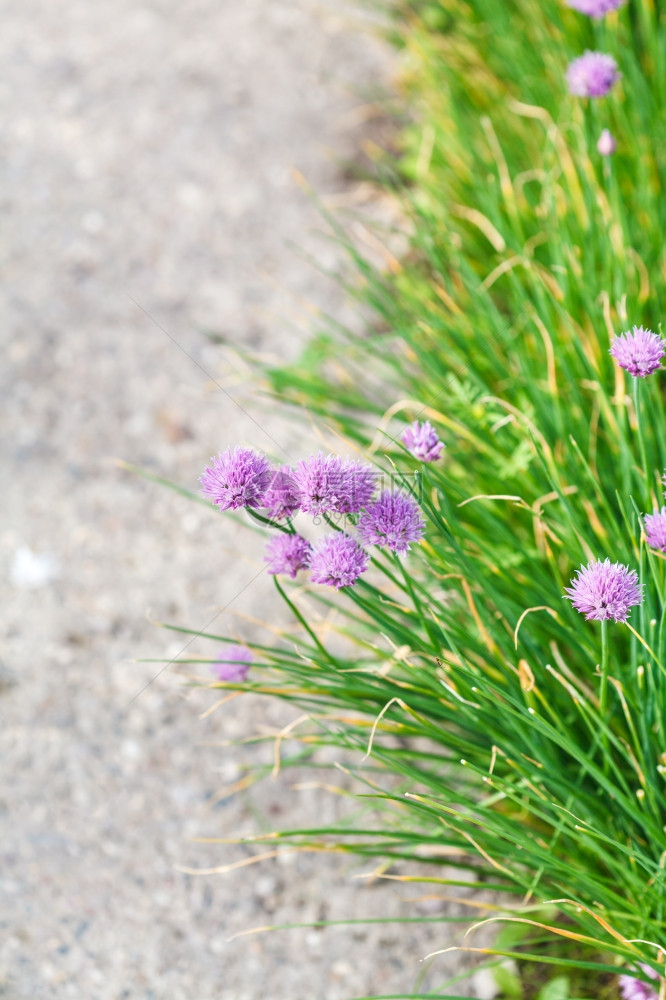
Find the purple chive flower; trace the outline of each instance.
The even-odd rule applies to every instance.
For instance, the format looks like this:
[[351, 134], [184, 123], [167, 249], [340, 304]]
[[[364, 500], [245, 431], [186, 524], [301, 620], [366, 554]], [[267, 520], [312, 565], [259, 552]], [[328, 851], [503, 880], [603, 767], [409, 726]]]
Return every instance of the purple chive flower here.
[[319, 454], [299, 462], [292, 473], [296, 491], [302, 511], [316, 515], [325, 512], [338, 510], [340, 501], [344, 496], [344, 479], [342, 462], [337, 456]]
[[603, 129], [597, 143], [597, 150], [599, 154], [605, 157], [609, 157], [615, 153], [617, 148], [617, 143], [611, 132], [607, 129]]
[[601, 18], [608, 13], [618, 9], [624, 2], [624, 0], [566, 0], [567, 5], [571, 8], [592, 18]]
[[338, 504], [338, 510], [343, 513], [356, 513], [370, 501], [375, 489], [377, 474], [371, 466], [355, 460], [345, 459], [342, 466], [343, 488]]
[[585, 619], [604, 620], [611, 618], [617, 622], [625, 622], [632, 606], [641, 604], [643, 600], [642, 585], [638, 583], [636, 572], [619, 563], [611, 564], [608, 558], [604, 562], [594, 561], [579, 569], [569, 588], [565, 588], [567, 596], [576, 610], [585, 615]]
[[573, 60], [569, 65], [566, 75], [570, 93], [574, 96], [597, 98], [606, 96], [614, 84], [620, 77], [615, 60], [609, 55], [603, 53], [587, 50], [583, 55]]
[[256, 508], [260, 506], [265, 492], [270, 482], [272, 474], [268, 460], [262, 455], [250, 449], [240, 447], [236, 447], [211, 458], [211, 465], [206, 468], [200, 479], [202, 486], [201, 493], [213, 501], [222, 510], [244, 507]]
[[298, 571], [308, 566], [312, 550], [310, 543], [304, 538], [297, 534], [280, 534], [269, 542], [267, 546], [265, 560], [269, 565], [267, 570], [268, 574], [275, 575], [281, 574], [290, 576], [294, 580]]
[[346, 513], [356, 513], [369, 501], [374, 491], [376, 479], [376, 473], [371, 467], [363, 463], [348, 459], [343, 462], [340, 458], [332, 455], [324, 456], [320, 453], [298, 463], [291, 474], [295, 494], [298, 498], [301, 510], [315, 515], [331, 511]]
[[361, 515], [358, 526], [361, 537], [365, 544], [387, 547], [393, 551], [401, 554], [409, 551], [410, 543], [419, 541], [424, 536], [424, 524], [418, 504], [407, 492], [383, 491], [378, 500], [368, 506]]
[[652, 515], [645, 515], [644, 522], [648, 545], [663, 552], [666, 552], [666, 507], [662, 507], [661, 510], [654, 510]]
[[615, 338], [610, 349], [611, 354], [622, 368], [628, 371], [632, 376], [644, 378], [659, 368], [662, 357], [666, 354], [666, 343], [661, 336], [641, 327], [634, 326], [632, 331], [628, 331]]
[[218, 681], [245, 682], [253, 659], [253, 655], [250, 650], [242, 646], [231, 645], [222, 649], [218, 660], [212, 665], [212, 670]]
[[264, 496], [262, 506], [266, 507], [271, 517], [279, 520], [290, 517], [300, 509], [300, 499], [291, 468], [286, 466], [279, 469], [274, 473]]
[[353, 585], [368, 566], [368, 556], [350, 535], [340, 533], [326, 536], [317, 543], [310, 558], [311, 582], [340, 588]]
[[[644, 981], [629, 975], [620, 975], [619, 980], [620, 992], [623, 1000], [657, 1000], [658, 996], [658, 992], [654, 988]], [[643, 963], [639, 963], [639, 967], [645, 974], [648, 977], [655, 980], [659, 978], [657, 972], [649, 966]]]
[[414, 421], [401, 435], [401, 439], [408, 450], [414, 457], [422, 461], [429, 462], [439, 459], [444, 445], [439, 439], [436, 431], [429, 422]]

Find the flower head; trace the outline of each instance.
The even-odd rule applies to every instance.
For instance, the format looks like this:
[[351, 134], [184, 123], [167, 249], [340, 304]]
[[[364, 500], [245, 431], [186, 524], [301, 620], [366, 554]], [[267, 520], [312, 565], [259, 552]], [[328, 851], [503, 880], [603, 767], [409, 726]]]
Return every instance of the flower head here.
[[367, 555], [354, 539], [343, 533], [323, 537], [316, 545], [310, 559], [311, 578], [312, 582], [340, 588], [353, 585], [359, 577], [367, 568], [369, 560]]
[[308, 566], [312, 549], [310, 543], [299, 534], [280, 534], [272, 539], [267, 545], [265, 560], [269, 565], [267, 570], [268, 574], [275, 575], [281, 574], [288, 575], [294, 580], [298, 571]]
[[219, 681], [242, 682], [246, 680], [253, 659], [253, 655], [250, 650], [243, 646], [230, 645], [221, 650], [220, 657], [213, 665], [212, 670]]
[[370, 501], [375, 489], [377, 474], [372, 467], [362, 462], [346, 459], [342, 466], [343, 488], [340, 495], [337, 509], [343, 513], [356, 513]]
[[593, 18], [601, 18], [610, 12], [618, 9], [624, 2], [624, 0], [566, 0], [567, 5], [571, 8]]
[[333, 455], [325, 456], [320, 453], [298, 463], [291, 474], [295, 493], [299, 500], [301, 510], [315, 515], [331, 511], [346, 513], [357, 513], [370, 499], [374, 491], [376, 480], [376, 473], [370, 466], [360, 462], [348, 459], [343, 460]]
[[615, 153], [617, 146], [616, 140], [608, 129], [603, 129], [597, 143], [597, 150], [599, 154], [605, 157], [608, 157]]
[[662, 507], [661, 510], [654, 510], [652, 515], [645, 515], [644, 522], [648, 545], [663, 552], [666, 552], [666, 507]]
[[404, 553], [409, 550], [410, 543], [418, 541], [424, 536], [424, 524], [418, 504], [407, 492], [383, 491], [378, 500], [368, 506], [359, 519], [358, 528], [364, 543], [390, 548], [393, 552]]
[[603, 53], [587, 50], [583, 55], [573, 60], [570, 64], [567, 71], [567, 82], [572, 96], [597, 98], [606, 96], [614, 84], [620, 77], [615, 60], [609, 55]]
[[211, 458], [211, 465], [206, 468], [200, 479], [202, 486], [201, 493], [213, 501], [222, 510], [244, 507], [259, 508], [271, 478], [271, 470], [268, 460], [262, 455], [250, 449], [240, 447], [236, 447]]
[[401, 439], [408, 451], [416, 458], [422, 461], [429, 462], [439, 459], [444, 445], [439, 439], [436, 431], [429, 422], [414, 421], [401, 435]]
[[329, 511], [338, 511], [340, 501], [344, 494], [342, 462], [337, 456], [319, 454], [299, 462], [293, 471], [292, 475], [301, 510], [315, 515]]
[[604, 562], [594, 561], [579, 569], [569, 588], [565, 588], [567, 597], [572, 603], [574, 608], [584, 615], [586, 619], [603, 620], [611, 618], [617, 622], [625, 622], [632, 606], [641, 604], [643, 600], [642, 585], [638, 583], [636, 572], [619, 563], [611, 564], [608, 558]]
[[[629, 975], [620, 975], [619, 980], [620, 992], [623, 1000], [657, 1000], [658, 994], [657, 990], [644, 981]], [[656, 971], [649, 966], [643, 963], [639, 963], [641, 969], [647, 977], [654, 979], [658, 979], [658, 975]]]
[[279, 520], [290, 517], [300, 509], [300, 499], [291, 468], [286, 466], [279, 469], [274, 473], [264, 496], [262, 506], [266, 507], [271, 517]]
[[666, 354], [666, 343], [661, 336], [641, 327], [634, 326], [632, 331], [628, 331], [615, 338], [610, 349], [611, 355], [615, 358], [619, 365], [635, 377], [646, 377], [659, 368], [662, 357]]

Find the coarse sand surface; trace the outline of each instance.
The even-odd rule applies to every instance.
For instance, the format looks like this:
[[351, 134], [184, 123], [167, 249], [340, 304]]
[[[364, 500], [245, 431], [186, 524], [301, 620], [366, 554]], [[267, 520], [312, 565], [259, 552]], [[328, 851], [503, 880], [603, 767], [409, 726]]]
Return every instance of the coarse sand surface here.
[[[261, 621], [279, 620], [271, 579], [262, 570], [260, 539], [195, 503], [118, 467], [118, 458], [193, 489], [209, 456], [236, 442], [290, 458], [319, 443], [314, 427], [300, 426], [257, 398], [250, 367], [237, 346], [285, 361], [305, 343], [318, 309], [352, 321], [341, 291], [287, 244], [303, 246], [328, 268], [340, 265], [340, 250], [314, 233], [324, 227], [296, 177], [296, 168], [331, 205], [371, 200], [339, 165], [358, 154], [374, 99], [390, 91], [395, 55], [367, 29], [368, 13], [334, 0], [4, 0], [0, 33], [2, 337], [0, 747], [0, 995], [12, 1000], [51, 997], [87, 1000], [325, 1000], [410, 989], [423, 971], [422, 956], [452, 940], [446, 925], [379, 925], [273, 931], [229, 940], [233, 934], [264, 924], [441, 912], [436, 902], [407, 903], [423, 889], [355, 878], [372, 866], [334, 855], [286, 854], [224, 874], [192, 876], [181, 869], [230, 865], [249, 856], [248, 848], [194, 842], [195, 837], [226, 837], [335, 820], [341, 804], [324, 790], [294, 788], [294, 774], [284, 772], [232, 796], [224, 793], [257, 764], [273, 762], [273, 745], [230, 747], [224, 741], [275, 731], [297, 717], [289, 707], [246, 695], [203, 717], [220, 692], [185, 686], [187, 668], [135, 662], [142, 657], [178, 657], [188, 639], [155, 627], [162, 620], [251, 640]], [[444, 956], [428, 981], [442, 981], [455, 967]], [[198, 640], [185, 652], [210, 657], [216, 647]]]

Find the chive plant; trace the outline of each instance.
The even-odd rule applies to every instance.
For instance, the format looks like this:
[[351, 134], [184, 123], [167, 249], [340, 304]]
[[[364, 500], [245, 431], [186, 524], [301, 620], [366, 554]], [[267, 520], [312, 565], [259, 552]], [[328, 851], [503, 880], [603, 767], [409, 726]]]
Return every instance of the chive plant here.
[[[376, 467], [321, 455], [270, 473], [267, 460], [242, 448], [220, 454], [201, 477], [205, 496], [222, 508], [244, 507], [268, 535], [267, 568], [293, 615], [294, 629], [282, 643], [254, 644], [249, 680], [222, 682], [285, 698], [305, 708], [312, 720], [307, 740], [344, 748], [377, 814], [360, 825], [276, 834], [292, 844], [328, 843], [388, 862], [432, 859], [433, 879], [445, 884], [453, 856], [465, 882], [503, 891], [507, 913], [569, 941], [578, 964], [600, 972], [621, 968], [650, 995], [664, 994], [666, 852], [666, 508], [662, 508], [666, 444], [661, 332], [666, 284], [666, 8], [660, 0], [413, 0], [393, 10], [392, 35], [402, 49], [403, 99], [411, 117], [397, 164], [386, 159], [378, 168], [409, 220], [410, 251], [386, 274], [347, 243], [358, 278], [352, 289], [376, 314], [378, 323], [360, 340], [336, 326], [320, 336], [298, 364], [271, 373], [274, 392], [333, 426]], [[324, 535], [312, 546], [299, 534], [299, 517], [325, 521]], [[347, 646], [331, 645], [331, 608]], [[557, 915], [540, 922], [533, 909], [548, 902]]]

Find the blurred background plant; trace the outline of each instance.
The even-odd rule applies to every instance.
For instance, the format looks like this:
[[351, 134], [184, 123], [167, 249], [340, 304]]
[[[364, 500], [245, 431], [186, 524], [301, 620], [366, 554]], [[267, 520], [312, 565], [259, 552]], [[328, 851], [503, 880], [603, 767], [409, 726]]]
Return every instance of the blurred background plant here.
[[[363, 337], [331, 324], [320, 332], [296, 364], [268, 372], [273, 398], [290, 401], [298, 421], [314, 417], [329, 435], [374, 461], [400, 488], [417, 492], [426, 522], [425, 538], [405, 556], [374, 551], [370, 571], [339, 593], [300, 580], [275, 582], [293, 613], [293, 628], [264, 644], [248, 642], [255, 658], [247, 682], [225, 684], [289, 700], [304, 711], [286, 735], [299, 749], [283, 756], [276, 742], [276, 766], [308, 762], [314, 747], [334, 747], [350, 779], [336, 790], [351, 797], [348, 821], [335, 827], [272, 832], [268, 842], [300, 849], [337, 849], [376, 859], [375, 876], [433, 883], [443, 899], [453, 887], [479, 891], [480, 917], [511, 922], [486, 952], [521, 963], [496, 972], [503, 996], [547, 1000], [615, 994], [620, 967], [644, 979], [651, 970], [663, 978], [666, 736], [664, 732], [666, 585], [663, 553], [646, 543], [643, 516], [661, 507], [666, 438], [661, 375], [633, 378], [608, 353], [615, 337], [637, 325], [658, 331], [663, 308], [666, 145], [666, 12], [658, 0], [632, 0], [594, 19], [558, 0], [414, 0], [394, 8], [391, 34], [402, 50], [404, 101], [411, 115], [397, 159], [374, 148], [373, 178], [391, 191], [402, 209], [398, 232], [375, 230], [380, 263], [361, 252], [330, 215], [331, 233], [348, 247], [358, 278], [348, 289], [372, 316]], [[627, 621], [586, 621], [563, 596], [581, 565], [606, 558], [636, 571], [645, 593]], [[613, 56], [621, 76], [601, 100], [570, 95], [566, 67], [588, 49]], [[412, 420], [429, 420], [446, 446], [440, 459], [425, 464], [411, 456], [399, 438]], [[417, 996], [451, 996], [451, 983]], [[408, 232], [408, 251], [393, 252]]]

